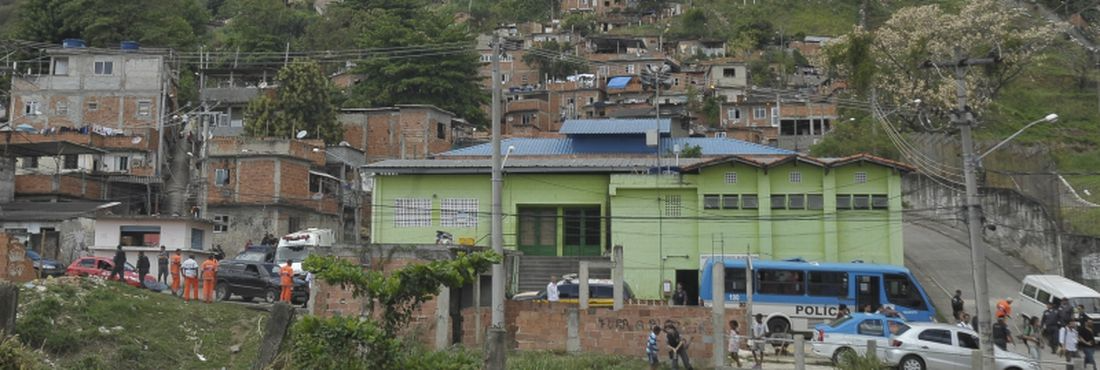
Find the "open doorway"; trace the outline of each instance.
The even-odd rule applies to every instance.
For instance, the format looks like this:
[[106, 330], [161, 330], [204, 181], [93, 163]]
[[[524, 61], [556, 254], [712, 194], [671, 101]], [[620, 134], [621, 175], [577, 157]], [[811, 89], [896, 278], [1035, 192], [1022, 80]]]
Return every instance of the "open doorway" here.
[[676, 270], [676, 282], [683, 285], [687, 295], [686, 304], [691, 306], [698, 305], [699, 291], [699, 270]]

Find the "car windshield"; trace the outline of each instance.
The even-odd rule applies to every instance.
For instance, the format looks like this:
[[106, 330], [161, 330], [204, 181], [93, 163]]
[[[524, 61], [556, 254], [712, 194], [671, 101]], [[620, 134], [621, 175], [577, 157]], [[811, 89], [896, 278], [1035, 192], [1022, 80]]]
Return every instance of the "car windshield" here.
[[265, 269], [270, 276], [273, 277], [279, 277], [280, 266], [274, 265], [275, 264], [272, 264], [268, 265], [262, 265], [261, 268]]
[[308, 256], [309, 250], [304, 246], [285, 246], [277, 249], [275, 259], [278, 263], [285, 263], [285, 261], [290, 260], [293, 262], [301, 262]]
[[235, 258], [238, 260], [258, 262], [263, 262], [265, 259], [265, 253], [258, 251], [247, 251], [242, 253]]
[[1100, 298], [1092, 297], [1086, 298], [1071, 298], [1070, 300], [1072, 307], [1077, 307], [1080, 305], [1084, 305], [1084, 312], [1089, 313], [1100, 313]]
[[828, 323], [828, 326], [835, 328], [840, 326], [847, 322], [853, 320], [852, 316], [848, 315], [845, 316], [834, 320], [832, 322]]

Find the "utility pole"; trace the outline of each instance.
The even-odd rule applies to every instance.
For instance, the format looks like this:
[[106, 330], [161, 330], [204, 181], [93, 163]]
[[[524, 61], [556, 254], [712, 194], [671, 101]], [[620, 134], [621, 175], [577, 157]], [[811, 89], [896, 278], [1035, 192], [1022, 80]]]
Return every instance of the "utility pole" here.
[[203, 103], [203, 112], [201, 116], [202, 127], [201, 148], [201, 157], [200, 176], [201, 180], [199, 188], [201, 198], [199, 219], [207, 219], [208, 197], [208, 173], [207, 164], [209, 134], [209, 121], [211, 117], [208, 106]]
[[981, 207], [978, 196], [977, 177], [977, 158], [974, 152], [972, 129], [975, 123], [974, 118], [967, 105], [967, 100], [965, 82], [966, 68], [977, 65], [986, 65], [998, 63], [997, 59], [989, 58], [970, 59], [965, 57], [960, 49], [956, 47], [955, 60], [938, 63], [926, 62], [925, 67], [950, 67], [954, 69], [956, 85], [957, 110], [952, 113], [952, 123], [960, 128], [963, 154], [968, 232], [972, 261], [976, 312], [978, 316], [978, 325], [977, 330], [981, 338], [981, 348], [983, 352], [983, 367], [992, 369], [994, 352], [991, 337], [991, 318], [988, 289], [986, 251], [982, 238]]
[[[500, 104], [501, 94], [500, 67], [501, 41], [499, 35], [494, 32], [493, 40], [492, 69], [491, 137], [492, 147], [492, 166], [491, 173], [492, 195], [491, 222], [491, 248], [503, 258], [502, 201], [502, 182], [501, 129], [500, 125], [501, 117], [501, 108]], [[488, 331], [488, 349], [484, 368], [492, 370], [504, 370], [506, 362], [504, 315], [504, 270], [503, 261], [492, 265], [492, 285], [491, 289], [492, 297], [491, 326]]]

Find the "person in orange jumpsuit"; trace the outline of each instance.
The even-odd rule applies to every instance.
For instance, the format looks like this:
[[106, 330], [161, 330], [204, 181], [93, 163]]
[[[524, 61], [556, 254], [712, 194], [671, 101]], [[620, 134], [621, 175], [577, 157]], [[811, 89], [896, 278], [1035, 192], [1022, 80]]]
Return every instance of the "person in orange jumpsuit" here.
[[181, 279], [180, 275], [182, 262], [181, 257], [181, 250], [177, 248], [174, 255], [170, 257], [170, 267], [169, 269], [171, 277], [171, 294], [177, 295], [179, 291]]
[[206, 303], [213, 303], [213, 289], [216, 283], [217, 263], [211, 254], [202, 264], [200, 268], [203, 282], [203, 297]]
[[996, 310], [995, 317], [998, 318], [1004, 317], [1007, 318], [1011, 318], [1013, 298], [1009, 297], [996, 303]]
[[198, 290], [199, 286], [198, 282], [199, 276], [199, 264], [194, 259], [192, 255], [189, 255], [187, 260], [184, 261], [181, 265], [182, 274], [184, 278], [184, 285], [183, 296], [186, 301], [190, 301], [191, 298], [198, 300]]
[[280, 272], [282, 291], [281, 289], [280, 301], [285, 302], [290, 302], [292, 297], [293, 279], [294, 272], [291, 261], [287, 260], [285, 265], [281, 267]]

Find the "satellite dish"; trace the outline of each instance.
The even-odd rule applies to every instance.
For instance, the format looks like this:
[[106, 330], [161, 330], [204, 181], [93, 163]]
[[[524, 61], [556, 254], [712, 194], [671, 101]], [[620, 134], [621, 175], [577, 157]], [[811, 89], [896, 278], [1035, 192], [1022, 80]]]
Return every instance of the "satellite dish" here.
[[134, 136], [131, 140], [131, 143], [134, 144], [138, 144], [142, 141], [142, 137], [138, 136]]
[[263, 81], [259, 83], [258, 87], [262, 89], [266, 88], [268, 85], [266, 81]]
[[308, 133], [306, 130], [301, 130], [296, 133], [296, 138], [298, 139], [302, 139], [306, 137]]
[[338, 145], [341, 146], [348, 147], [352, 146], [346, 141], [341, 141]]

